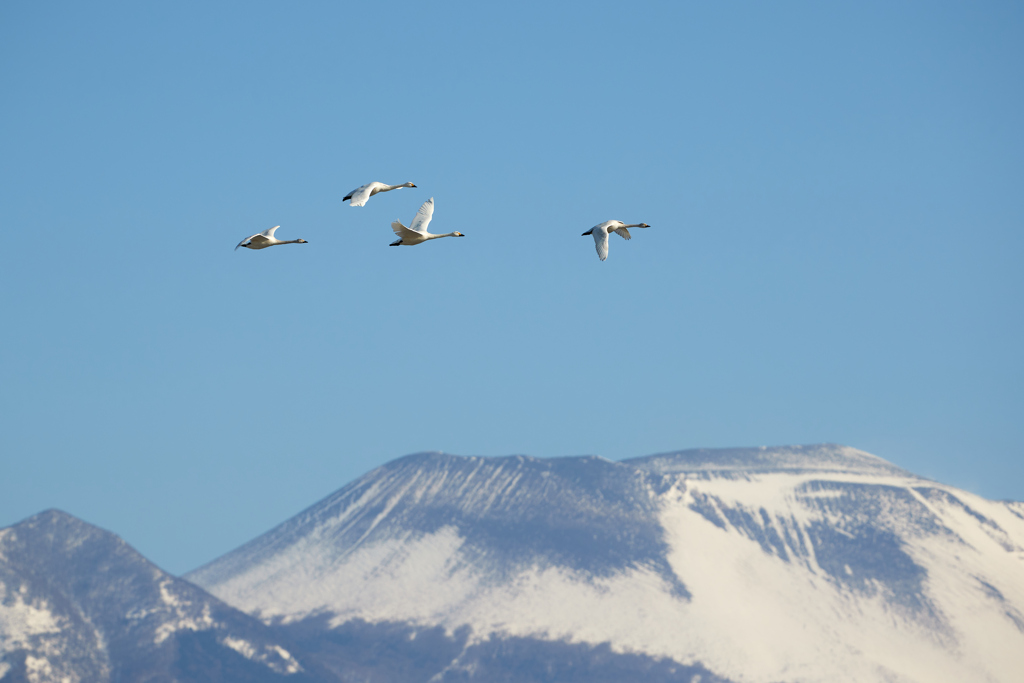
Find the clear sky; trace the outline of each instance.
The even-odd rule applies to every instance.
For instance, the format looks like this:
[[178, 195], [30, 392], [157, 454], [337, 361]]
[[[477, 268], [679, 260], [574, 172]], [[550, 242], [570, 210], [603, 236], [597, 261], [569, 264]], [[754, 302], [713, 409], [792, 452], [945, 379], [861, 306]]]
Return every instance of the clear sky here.
[[[183, 573], [243, 543], [381, 463], [413, 451], [440, 450], [467, 455], [599, 455], [616, 459], [684, 448], [839, 442], [870, 451], [917, 473], [994, 498], [1024, 499], [1024, 10], [1020, 3], [452, 3], [0, 3], [0, 526], [55, 506], [118, 533], [165, 569]], [[393, 250], [390, 220], [408, 221], [427, 198], [435, 197], [434, 232], [461, 231], [468, 236]], [[585, 229], [611, 218], [652, 224], [628, 242], [612, 236], [609, 261], [600, 263]], [[420, 186], [377, 196], [361, 209], [341, 203], [347, 191], [372, 180]], [[278, 237], [310, 244], [233, 252], [238, 240], [280, 223]]]

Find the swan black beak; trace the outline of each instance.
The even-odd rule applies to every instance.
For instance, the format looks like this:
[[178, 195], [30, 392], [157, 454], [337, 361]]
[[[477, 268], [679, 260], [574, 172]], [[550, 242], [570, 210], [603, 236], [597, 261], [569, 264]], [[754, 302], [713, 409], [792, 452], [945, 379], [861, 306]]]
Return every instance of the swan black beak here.
[[584, 236], [591, 235], [593, 231], [593, 229], [591, 229], [583, 233], [582, 234], [581, 236]]

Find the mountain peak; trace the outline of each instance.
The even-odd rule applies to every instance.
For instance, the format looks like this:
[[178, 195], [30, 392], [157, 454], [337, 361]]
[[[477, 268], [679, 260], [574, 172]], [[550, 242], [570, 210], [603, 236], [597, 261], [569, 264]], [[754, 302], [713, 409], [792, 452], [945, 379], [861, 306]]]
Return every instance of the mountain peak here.
[[31, 557], [54, 568], [58, 567], [71, 568], [85, 556], [95, 553], [108, 553], [120, 557], [122, 561], [149, 566], [149, 562], [115, 534], [87, 522], [55, 507], [36, 514], [0, 531], [0, 539], [7, 545], [16, 544], [22, 558]]
[[62, 527], [70, 526], [96, 528], [96, 527], [73, 515], [57, 508], [50, 508], [29, 517], [14, 525], [15, 528], [24, 528], [28, 529]]
[[[421, 537], [447, 533], [458, 528], [470, 530], [459, 542], [498, 568], [538, 558], [555, 558], [561, 564], [603, 576], [633, 562], [645, 562], [667, 575], [660, 533], [654, 521], [655, 509], [647, 494], [641, 471], [593, 455], [546, 459], [520, 455], [493, 457], [453, 455], [434, 451], [411, 454], [382, 465], [260, 537], [220, 559], [187, 575], [188, 580], [215, 587], [245, 566], [252, 567], [294, 556], [296, 545], [316, 544], [321, 550], [319, 571], [329, 574], [355, 548], [402, 542], [411, 536]], [[307, 563], [303, 571], [313, 571]]]
[[[115, 534], [99, 528], [60, 510], [48, 509], [0, 531], [0, 680], [126, 681], [131, 680], [196, 680], [182, 673], [202, 666], [223, 674], [206, 676], [207, 681], [271, 681], [302, 670], [302, 666], [259, 621], [230, 607], [193, 585], [163, 572]], [[30, 672], [45, 672], [45, 676], [36, 676]]]

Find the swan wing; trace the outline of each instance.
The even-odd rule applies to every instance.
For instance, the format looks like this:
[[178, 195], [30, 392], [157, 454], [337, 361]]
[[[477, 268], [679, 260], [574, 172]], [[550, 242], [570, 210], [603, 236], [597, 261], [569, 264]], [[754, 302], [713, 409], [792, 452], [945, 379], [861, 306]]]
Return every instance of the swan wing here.
[[593, 230], [593, 235], [595, 242], [597, 253], [601, 261], [605, 261], [608, 256], [608, 250], [609, 246], [608, 241], [608, 232], [600, 226], [599, 226]]
[[432, 197], [421, 205], [409, 228], [413, 231], [426, 234], [430, 222], [431, 222], [434, 209], [434, 200]]
[[391, 223], [392, 229], [396, 236], [404, 240], [416, 240], [421, 239], [423, 235], [405, 226], [399, 221], [395, 221]]
[[258, 235], [261, 236], [269, 240], [274, 238], [274, 234], [280, 226], [275, 226], [266, 230]]
[[631, 236], [628, 229], [624, 227], [622, 227], [614, 230], [615, 233], [622, 237], [626, 240], [630, 240]]
[[350, 206], [364, 206], [366, 202], [370, 197], [374, 186], [379, 183], [371, 182], [360, 187], [354, 190], [348, 195], [351, 199]]
[[259, 235], [253, 235], [248, 237], [247, 237], [242, 240], [236, 245], [235, 250], [236, 250], [245, 244], [253, 239]]

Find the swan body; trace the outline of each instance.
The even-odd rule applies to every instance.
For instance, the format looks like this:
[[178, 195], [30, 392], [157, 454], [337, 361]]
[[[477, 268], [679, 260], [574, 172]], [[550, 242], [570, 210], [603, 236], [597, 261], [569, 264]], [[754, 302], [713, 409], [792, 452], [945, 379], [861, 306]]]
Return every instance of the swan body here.
[[407, 187], [416, 188], [417, 186], [410, 182], [398, 185], [389, 185], [375, 181], [359, 187], [354, 190], [344, 197], [342, 201], [351, 200], [349, 205], [353, 207], [360, 206], [364, 206], [367, 200], [372, 196], [378, 193]]
[[253, 235], [242, 240], [235, 248], [244, 247], [256, 250], [283, 244], [302, 243], [308, 243], [305, 239], [300, 239], [283, 241], [275, 238], [274, 233], [281, 226], [275, 226], [261, 233]]
[[607, 260], [608, 254], [608, 249], [609, 245], [608, 241], [609, 233], [614, 232], [627, 240], [632, 239], [628, 228], [647, 228], [651, 226], [644, 223], [628, 225], [618, 220], [613, 220], [600, 223], [581, 235], [593, 235], [598, 255], [601, 261]]
[[457, 232], [442, 234], [432, 234], [427, 232], [427, 228], [431, 220], [434, 209], [434, 200], [431, 198], [421, 206], [408, 228], [399, 221], [394, 221], [391, 225], [395, 235], [399, 238], [389, 246], [416, 245], [429, 240], [452, 236], [463, 237], [463, 233]]

